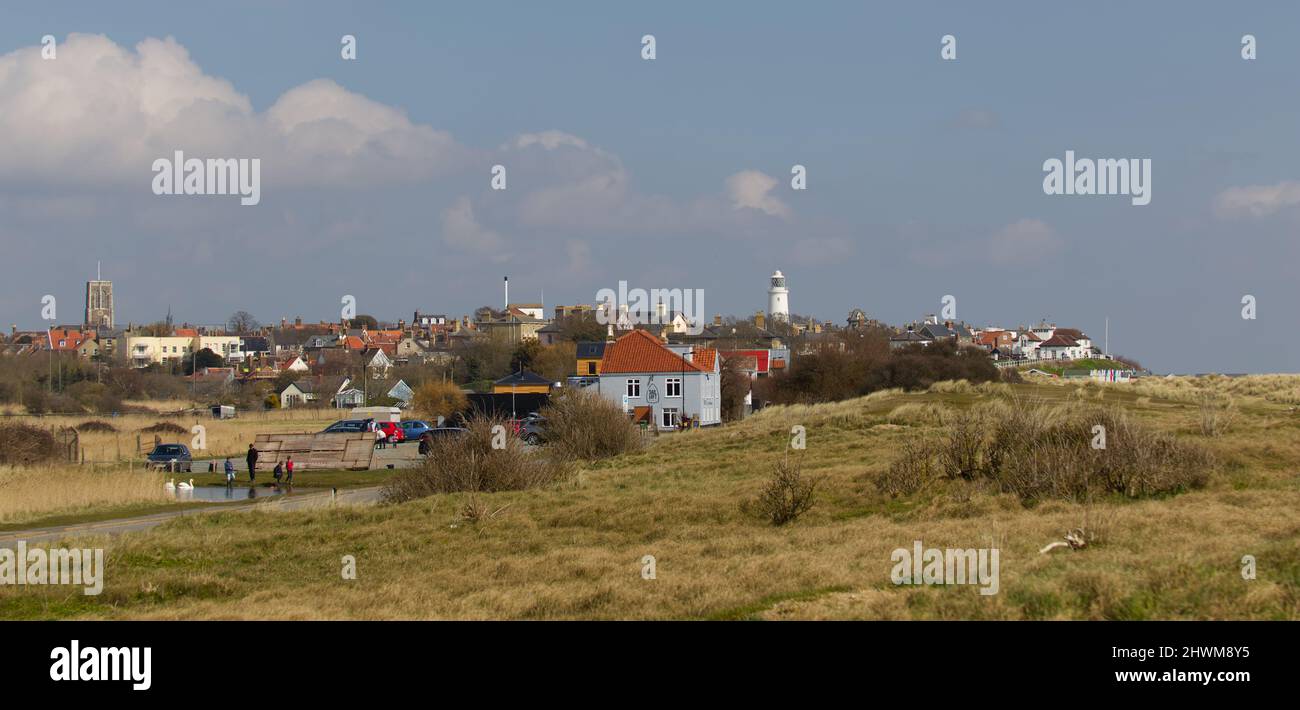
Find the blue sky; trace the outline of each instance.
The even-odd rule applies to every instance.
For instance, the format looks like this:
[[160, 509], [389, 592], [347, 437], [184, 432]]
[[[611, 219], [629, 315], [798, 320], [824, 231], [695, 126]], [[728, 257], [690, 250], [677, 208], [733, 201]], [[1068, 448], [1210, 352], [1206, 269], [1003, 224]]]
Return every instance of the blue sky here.
[[[1286, 32], [1300, 16], [1292, 4], [1104, 3], [1087, 9], [1036, 3], [864, 3], [482, 4], [235, 2], [216, 9], [161, 3], [67, 3], [7, 8], [0, 30], [0, 150], [0, 231], [5, 277], [0, 285], [0, 321], [37, 329], [41, 294], [56, 294], [64, 322], [77, 320], [84, 281], [100, 259], [116, 286], [120, 321], [157, 321], [169, 305], [181, 320], [212, 324], [243, 308], [266, 320], [336, 318], [342, 294], [356, 295], [360, 311], [395, 320], [418, 308], [457, 314], [499, 300], [500, 276], [510, 274], [514, 299], [586, 303], [621, 279], [645, 288], [705, 288], [705, 310], [746, 316], [765, 306], [766, 276], [779, 267], [789, 278], [793, 311], [842, 323], [851, 307], [896, 324], [938, 311], [943, 295], [954, 294], [961, 320], [1012, 327], [1045, 317], [1099, 336], [1109, 315], [1112, 348], [1160, 371], [1297, 371], [1300, 325], [1296, 318], [1299, 205], [1295, 199], [1300, 51]], [[211, 145], [241, 156], [282, 96], [306, 84], [319, 96], [354, 95], [409, 119], [394, 144], [415, 149], [376, 156], [353, 178], [312, 174], [350, 159], [329, 151], [305, 156], [299, 142], [266, 149], [262, 205], [247, 208], [217, 197], [161, 198], [150, 193], [148, 156], [174, 144], [195, 156]], [[248, 99], [247, 130], [229, 132], [217, 112], [183, 123], [93, 126], [138, 96], [157, 96], [149, 72], [125, 77], [118, 91], [104, 53], [138, 57], [138, 43], [171, 37], [168, 58]], [[1042, 163], [1070, 149], [1082, 157], [1152, 159], [1152, 203], [1138, 208], [1122, 197], [1045, 196]], [[93, 100], [73, 88], [59, 105], [76, 114], [38, 133], [25, 109], [55, 70], [68, 87], [90, 81], [105, 92]], [[64, 52], [50, 65], [30, 64], [44, 34], [54, 34]], [[1224, 208], [1222, 195], [1237, 188], [1265, 202], [1256, 210]], [[488, 190], [489, 167], [500, 162], [510, 171], [507, 191]], [[1239, 41], [1248, 32], [1258, 39], [1258, 60], [1242, 61]], [[808, 166], [808, 190], [789, 189], [793, 164]], [[358, 60], [338, 57], [343, 34], [358, 37]], [[938, 57], [943, 34], [957, 36], [957, 61]], [[280, 150], [302, 163], [292, 176], [273, 163]], [[643, 34], [657, 37], [656, 60], [639, 57]], [[1245, 293], [1258, 299], [1258, 319], [1240, 318]], [[69, 34], [102, 35], [108, 44], [70, 41]], [[122, 147], [146, 142], [139, 156]]]

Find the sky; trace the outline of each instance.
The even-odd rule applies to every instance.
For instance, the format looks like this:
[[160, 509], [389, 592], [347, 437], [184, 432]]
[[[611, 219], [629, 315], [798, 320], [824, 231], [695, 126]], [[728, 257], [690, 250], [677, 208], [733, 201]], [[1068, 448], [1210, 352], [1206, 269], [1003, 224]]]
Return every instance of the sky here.
[[[842, 324], [853, 307], [892, 325], [921, 319], [953, 296], [959, 321], [1012, 328], [1045, 320], [1082, 329], [1100, 343], [1109, 322], [1109, 348], [1159, 372], [1300, 372], [1300, 174], [1298, 5], [1291, 3], [1093, 3], [1086, 8], [1044, 3], [530, 2], [224, 2], [218, 7], [156, 2], [10, 3], [0, 20], [0, 323], [40, 329], [44, 295], [56, 296], [58, 323], [81, 322], [85, 284], [97, 270], [114, 283], [118, 323], [158, 321], [171, 309], [176, 321], [212, 325], [243, 309], [263, 322], [338, 320], [343, 296], [354, 296], [357, 312], [395, 321], [417, 311], [456, 315], [502, 302], [501, 277], [510, 276], [512, 302], [592, 303], [601, 288], [703, 288], [705, 312], [749, 316], [765, 308], [769, 274], [779, 268], [787, 276], [792, 311]], [[179, 150], [198, 158], [259, 158], [261, 202], [247, 207], [228, 195], [154, 195], [152, 163]], [[1068, 152], [1094, 159], [1151, 159], [1151, 202], [1141, 207], [1122, 195], [1048, 195], [1043, 164]], [[341, 57], [343, 35], [356, 37], [356, 59]], [[1256, 37], [1256, 59], [1241, 57], [1244, 34]], [[506, 190], [491, 189], [494, 165], [505, 167]], [[806, 190], [790, 185], [795, 164], [806, 167]], [[943, 35], [956, 39], [956, 59], [941, 57]], [[644, 35], [655, 36], [655, 59], [642, 58]], [[43, 36], [54, 36], [55, 58], [42, 59]], [[1246, 296], [1253, 297], [1255, 318], [1242, 317]]]

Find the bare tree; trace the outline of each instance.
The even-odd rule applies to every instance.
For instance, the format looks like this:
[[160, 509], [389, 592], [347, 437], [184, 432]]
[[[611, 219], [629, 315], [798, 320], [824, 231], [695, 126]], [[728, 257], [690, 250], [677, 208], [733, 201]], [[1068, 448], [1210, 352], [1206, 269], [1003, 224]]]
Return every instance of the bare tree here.
[[234, 333], [250, 333], [260, 328], [260, 324], [253, 315], [243, 310], [239, 310], [232, 314], [227, 321], [227, 326], [230, 331]]

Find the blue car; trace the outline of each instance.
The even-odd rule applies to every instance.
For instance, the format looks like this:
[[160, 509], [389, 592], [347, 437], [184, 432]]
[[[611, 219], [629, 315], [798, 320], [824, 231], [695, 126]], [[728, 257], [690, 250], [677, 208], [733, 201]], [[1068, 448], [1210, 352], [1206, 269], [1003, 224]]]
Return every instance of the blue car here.
[[398, 423], [405, 435], [405, 441], [409, 442], [418, 441], [421, 436], [433, 429], [427, 422], [419, 420], [409, 420]]

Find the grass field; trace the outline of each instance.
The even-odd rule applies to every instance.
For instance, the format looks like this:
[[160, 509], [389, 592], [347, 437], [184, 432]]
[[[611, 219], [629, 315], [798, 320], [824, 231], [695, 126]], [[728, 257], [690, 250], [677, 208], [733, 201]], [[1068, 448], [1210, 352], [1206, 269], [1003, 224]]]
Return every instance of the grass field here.
[[[551, 488], [476, 496], [494, 515], [474, 524], [461, 516], [471, 494], [440, 495], [398, 505], [303, 512], [260, 512], [185, 517], [142, 534], [79, 541], [106, 547], [107, 573], [104, 594], [92, 598], [70, 588], [0, 588], [0, 618], [303, 619], [509, 618], [864, 619], [1189, 619], [1300, 618], [1300, 417], [1287, 402], [1300, 388], [1300, 376], [1262, 382], [1114, 384], [940, 385], [925, 393], [886, 392], [837, 404], [771, 408], [736, 425], [663, 437], [645, 451], [587, 466], [571, 481]], [[1011, 395], [1020, 401], [1121, 407], [1139, 422], [1208, 447], [1218, 462], [1205, 488], [1159, 498], [1094, 500], [1089, 505], [1056, 500], [1026, 508], [1017, 497], [974, 487], [947, 487], [898, 499], [881, 494], [871, 482], [889, 466], [905, 437], [935, 429], [944, 412]], [[891, 550], [911, 547], [915, 539], [929, 547], [998, 548], [1001, 552], [1000, 592], [982, 597], [973, 586], [896, 586], [890, 582]], [[820, 478], [813, 509], [791, 524], [777, 528], [742, 513], [739, 502], [757, 494], [775, 462], [788, 455], [800, 458], [805, 474]], [[1236, 417], [1218, 436], [1203, 436], [1195, 390], [1233, 391]], [[1096, 536], [1087, 548], [1040, 554], [1038, 549], [1080, 526]], [[793, 425], [807, 428], [807, 449], [789, 452]], [[1257, 559], [1257, 579], [1242, 579], [1243, 555]], [[342, 579], [342, 558], [356, 557], [357, 579]], [[643, 557], [654, 556], [655, 579], [643, 579]]]
[[[112, 427], [114, 431], [82, 431], [79, 435], [79, 443], [86, 461], [105, 463], [139, 463], [153, 447], [154, 434], [140, 430], [162, 423], [170, 423], [182, 428], [185, 433], [159, 434], [164, 443], [182, 443], [193, 448], [195, 458], [243, 454], [259, 433], [318, 432], [347, 414], [343, 410], [306, 408], [243, 412], [235, 419], [217, 420], [208, 416], [180, 415], [174, 414], [186, 407], [186, 403], [157, 403], [131, 402], [132, 407], [145, 407], [156, 410], [157, 414], [132, 414], [115, 417], [107, 417], [87, 414], [34, 416], [18, 415], [7, 417], [5, 421], [26, 423], [51, 430], [78, 426], [89, 421], [102, 422]], [[195, 425], [203, 426], [203, 449], [195, 447]]]

